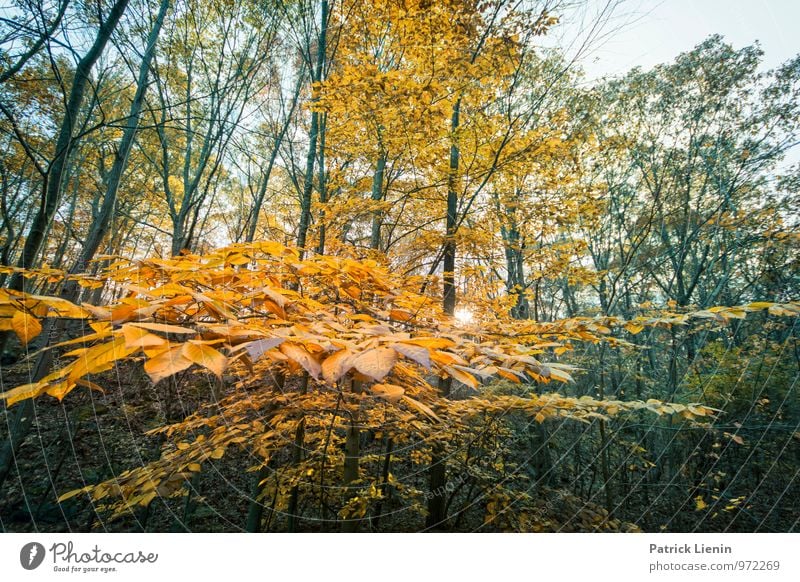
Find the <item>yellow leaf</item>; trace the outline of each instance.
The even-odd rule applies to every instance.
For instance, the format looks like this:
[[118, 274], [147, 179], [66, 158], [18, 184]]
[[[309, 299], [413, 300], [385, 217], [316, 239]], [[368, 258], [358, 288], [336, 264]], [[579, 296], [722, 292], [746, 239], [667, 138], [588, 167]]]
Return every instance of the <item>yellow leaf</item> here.
[[227, 365], [227, 357], [212, 347], [208, 345], [190, 340], [189, 342], [183, 344], [182, 355], [191, 361], [210, 370], [220, 378]]
[[148, 360], [144, 365], [144, 370], [155, 384], [159, 381], [185, 369], [192, 365], [192, 361], [186, 358], [182, 353], [183, 345], [179, 344]]
[[404, 309], [392, 309], [389, 313], [390, 319], [401, 322], [405, 322], [414, 319], [414, 314]]
[[696, 511], [700, 511], [706, 508], [708, 506], [707, 505], [702, 496], [698, 495], [695, 499], [696, 505]]
[[731, 318], [738, 319], [746, 319], [746, 312], [742, 309], [733, 307], [726, 310], [723, 314]]
[[434, 420], [441, 421], [441, 419], [426, 405], [408, 396], [402, 395], [402, 400], [408, 404], [413, 408], [427, 416], [433, 418]]
[[12, 327], [22, 344], [25, 345], [31, 340], [40, 334], [43, 328], [40, 323], [36, 318], [25, 312], [21, 311], [16, 311], [11, 320]]
[[265, 338], [238, 345], [231, 352], [245, 349], [252, 361], [256, 361], [264, 355], [268, 351], [278, 346], [284, 342], [286, 338]]
[[624, 327], [631, 334], [635, 335], [641, 332], [644, 328], [644, 326], [633, 322], [627, 322]]
[[109, 335], [113, 329], [113, 326], [108, 322], [91, 322], [89, 324], [90, 328], [94, 330], [98, 334], [102, 334]]
[[480, 384], [476, 378], [471, 374], [451, 366], [445, 366], [444, 369], [449, 375], [458, 381], [471, 387], [474, 389], [478, 388]]
[[148, 347], [164, 345], [168, 341], [163, 338], [152, 333], [141, 327], [126, 324], [122, 326], [122, 331], [126, 347]]
[[60, 503], [80, 494], [89, 491], [92, 487], [91, 485], [82, 488], [73, 490], [66, 493], [60, 496], [57, 501]]
[[72, 381], [68, 379], [68, 380], [61, 381], [54, 384], [47, 385], [46, 393], [51, 396], [56, 398], [60, 401], [77, 385], [77, 381]]
[[454, 347], [456, 343], [451, 340], [445, 338], [429, 337], [416, 337], [407, 340], [403, 340], [402, 343], [417, 345], [433, 349], [440, 349]]
[[37, 383], [25, 384], [4, 392], [0, 393], [0, 398], [5, 399], [7, 407], [23, 400], [36, 397], [43, 393], [46, 389], [47, 385], [38, 381]]
[[403, 343], [394, 343], [390, 346], [403, 356], [416, 362], [429, 370], [431, 369], [431, 362], [429, 349], [422, 346]]
[[352, 361], [354, 354], [351, 350], [345, 348], [336, 352], [324, 360], [321, 367], [322, 371], [322, 375], [326, 382], [330, 384], [334, 384], [352, 368]]
[[124, 358], [139, 349], [137, 346], [130, 347], [125, 345], [125, 339], [123, 335], [116, 335], [111, 341], [100, 344], [87, 349], [75, 361], [67, 379], [73, 381], [86, 375], [99, 373], [113, 368], [116, 361]]
[[287, 342], [280, 345], [280, 351], [293, 361], [299, 364], [316, 380], [320, 379], [321, 367], [319, 363], [306, 349], [299, 345]]
[[234, 265], [244, 265], [249, 263], [250, 259], [240, 254], [233, 254], [227, 258], [228, 262]]
[[378, 381], [382, 380], [392, 369], [397, 359], [397, 353], [394, 349], [387, 347], [380, 347], [365, 351], [358, 355], [353, 361], [353, 366], [361, 373], [368, 377]]
[[431, 354], [431, 359], [441, 366], [448, 366], [453, 364], [466, 365], [469, 363], [455, 353], [435, 350]]
[[687, 408], [689, 412], [697, 416], [701, 416], [701, 417], [706, 415], [706, 409], [700, 405], [694, 404], [689, 404]]
[[163, 333], [182, 334], [197, 334], [196, 330], [184, 327], [166, 324], [141, 322], [135, 322], [127, 325], [129, 325], [153, 331], [158, 331]]
[[62, 317], [77, 318], [85, 318], [89, 316], [88, 312], [80, 307], [62, 298], [33, 295], [31, 298], [40, 301], [46, 305], [58, 315]]
[[375, 395], [392, 403], [397, 402], [401, 399], [405, 391], [403, 387], [392, 384], [375, 384], [369, 388]]

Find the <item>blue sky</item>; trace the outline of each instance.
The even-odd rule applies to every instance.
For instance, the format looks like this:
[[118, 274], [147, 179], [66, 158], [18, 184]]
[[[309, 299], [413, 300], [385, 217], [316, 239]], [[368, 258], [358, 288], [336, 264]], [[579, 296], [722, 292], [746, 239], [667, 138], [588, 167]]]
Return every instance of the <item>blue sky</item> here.
[[[626, 0], [615, 9], [613, 18], [607, 27], [607, 37], [594, 42], [591, 50], [581, 61], [590, 79], [606, 75], [620, 75], [636, 65], [648, 68], [658, 63], [671, 61], [676, 55], [693, 47], [711, 34], [720, 33], [737, 48], [759, 40], [764, 51], [764, 68], [773, 68], [800, 52], [800, 0]], [[593, 0], [585, 21], [590, 23], [592, 10], [597, 11], [607, 4], [607, 0]], [[563, 30], [565, 36], [576, 29], [568, 24]]]

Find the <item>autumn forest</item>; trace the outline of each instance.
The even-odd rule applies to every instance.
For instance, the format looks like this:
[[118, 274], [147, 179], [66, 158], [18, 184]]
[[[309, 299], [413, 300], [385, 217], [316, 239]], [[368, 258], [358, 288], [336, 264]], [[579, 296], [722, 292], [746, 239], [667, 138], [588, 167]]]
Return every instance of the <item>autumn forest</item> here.
[[583, 68], [592, 47], [614, 33], [622, 0], [5, 0], [0, 18], [0, 532], [800, 532], [800, 212], [800, 56], [769, 68], [758, 42], [739, 47], [718, 34], [658, 65], [594, 79]]

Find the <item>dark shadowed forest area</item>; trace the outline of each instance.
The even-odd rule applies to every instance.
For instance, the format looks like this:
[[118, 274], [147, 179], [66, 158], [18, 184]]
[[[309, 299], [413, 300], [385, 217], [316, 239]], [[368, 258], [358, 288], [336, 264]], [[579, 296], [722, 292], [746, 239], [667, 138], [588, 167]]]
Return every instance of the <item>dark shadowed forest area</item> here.
[[800, 56], [767, 67], [761, 44], [737, 45], [717, 33], [661, 64], [594, 78], [585, 70], [593, 46], [618, 32], [624, 1], [534, 0], [2, 0], [0, 13], [0, 532], [800, 532], [800, 163]]

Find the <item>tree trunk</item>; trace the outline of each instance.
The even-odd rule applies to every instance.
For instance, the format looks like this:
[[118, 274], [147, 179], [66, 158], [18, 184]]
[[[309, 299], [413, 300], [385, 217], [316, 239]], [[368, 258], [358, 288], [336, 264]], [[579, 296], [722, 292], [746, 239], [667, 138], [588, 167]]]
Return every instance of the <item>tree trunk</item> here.
[[[315, 111], [312, 114], [308, 149], [301, 202], [301, 212], [298, 229], [297, 244], [302, 259], [304, 255], [308, 230], [310, 225], [314, 170], [320, 126], [320, 113]], [[322, 78], [325, 60], [328, 11], [328, 0], [321, 0], [321, 24], [318, 44], [316, 69], [312, 75], [312, 82], [320, 82]]]
[[[40, 205], [28, 233], [18, 265], [22, 268], [30, 268], [34, 266], [40, 251], [45, 241], [45, 237], [57, 209], [68, 161], [75, 142], [73, 132], [83, 101], [92, 68], [101, 55], [128, 4], [128, 0], [116, 0], [106, 19], [101, 25], [93, 45], [78, 63], [65, 110], [64, 119], [60, 127], [55, 149], [55, 156], [50, 165], [47, 178], [44, 182]], [[10, 283], [10, 288], [19, 291], [23, 290], [23, 276], [16, 272]]]
[[[90, 229], [79, 257], [70, 272], [74, 274], [83, 272], [98, 250], [108, 232], [116, 203], [119, 186], [128, 161], [138, 127], [147, 87], [150, 67], [155, 54], [156, 45], [171, 0], [161, 0], [158, 15], [148, 36], [146, 49], [139, 67], [136, 90], [130, 108], [126, 126], [105, 184], [105, 193], [100, 210]], [[76, 302], [79, 289], [76, 281], [72, 280], [67, 283], [63, 297]]]
[[[371, 198], [373, 202], [378, 202], [383, 200], [383, 188], [385, 169], [387, 158], [387, 154], [383, 153], [378, 157], [375, 173], [373, 179]], [[370, 248], [377, 250], [381, 250], [381, 229], [383, 217], [383, 213], [380, 209], [373, 212], [371, 235]]]
[[459, 165], [460, 154], [455, 134], [459, 126], [461, 100], [459, 99], [454, 106], [451, 121], [451, 128], [453, 143], [451, 143], [447, 194], [446, 221], [446, 229], [443, 256], [443, 308], [445, 313], [452, 316], [455, 311], [456, 296], [455, 281], [456, 242], [458, 193], [456, 189]]
[[[345, 445], [345, 454], [343, 472], [343, 483], [345, 487], [349, 487], [351, 483], [359, 479], [359, 469], [360, 441], [361, 433], [357, 423], [357, 419], [353, 418], [350, 425], [347, 430]], [[343, 521], [342, 526], [342, 531], [352, 533], [357, 531], [360, 523], [359, 519], [350, 517]]]

